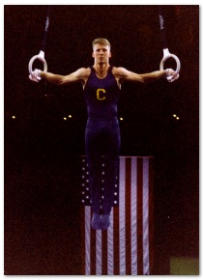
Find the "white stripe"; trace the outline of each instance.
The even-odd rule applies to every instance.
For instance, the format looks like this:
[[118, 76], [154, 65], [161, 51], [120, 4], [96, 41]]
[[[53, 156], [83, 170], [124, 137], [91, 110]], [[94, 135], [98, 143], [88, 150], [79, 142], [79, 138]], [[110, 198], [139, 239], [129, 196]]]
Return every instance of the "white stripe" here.
[[119, 189], [119, 244], [120, 268], [120, 275], [125, 275], [126, 273], [126, 257], [125, 238], [126, 240], [125, 231], [126, 230], [125, 223], [125, 158], [120, 158], [120, 170]]
[[85, 208], [85, 275], [90, 275], [90, 247], [91, 233], [90, 226], [91, 212], [91, 208], [92, 207], [88, 206], [83, 207]]
[[101, 275], [102, 273], [102, 230], [96, 230], [96, 275]]
[[110, 218], [110, 226], [107, 231], [107, 252], [108, 256], [107, 265], [107, 275], [114, 275], [114, 246], [114, 241], [113, 237], [114, 229], [113, 221], [114, 211], [113, 206], [111, 211]]
[[131, 274], [133, 275], [137, 275], [137, 157], [132, 157], [131, 162]]
[[149, 273], [149, 159], [143, 159], [143, 273], [144, 275], [148, 275]]

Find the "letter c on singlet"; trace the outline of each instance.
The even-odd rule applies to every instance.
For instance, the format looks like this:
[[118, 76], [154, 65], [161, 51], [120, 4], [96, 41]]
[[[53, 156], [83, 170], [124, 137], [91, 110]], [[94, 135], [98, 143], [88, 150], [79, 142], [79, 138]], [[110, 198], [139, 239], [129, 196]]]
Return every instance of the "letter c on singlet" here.
[[103, 94], [106, 94], [106, 90], [101, 88], [98, 88], [96, 91], [96, 96], [97, 100], [102, 101], [106, 99], [106, 96]]

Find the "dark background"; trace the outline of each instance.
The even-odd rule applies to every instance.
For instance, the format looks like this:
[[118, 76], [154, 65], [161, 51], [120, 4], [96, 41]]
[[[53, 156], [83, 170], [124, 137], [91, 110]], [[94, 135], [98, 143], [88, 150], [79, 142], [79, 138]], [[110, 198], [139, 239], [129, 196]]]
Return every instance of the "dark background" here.
[[[19, 6], [5, 5], [4, 10], [4, 30], [5, 108], [5, 229], [5, 274], [82, 274], [81, 257], [80, 178], [80, 155], [84, 153], [84, 132], [87, 115], [81, 85], [75, 84], [59, 87], [45, 83], [35, 84], [28, 80], [28, 63], [30, 58], [40, 51], [47, 6]], [[119, 114], [125, 119], [120, 123], [122, 142], [121, 155], [153, 155], [155, 171], [154, 190], [154, 261], [153, 274], [169, 274], [170, 256], [198, 258], [199, 202], [198, 192], [199, 158], [199, 6], [187, 6], [163, 6], [169, 50], [180, 58], [182, 67], [179, 80], [171, 84], [164, 80], [144, 85], [128, 83], [123, 85], [123, 92], [119, 105]], [[112, 65], [123, 66], [138, 73], [148, 72], [158, 70], [162, 52], [157, 10], [158, 6], [99, 6], [52, 6], [50, 26], [46, 48], [46, 56], [50, 72], [67, 74], [83, 66], [92, 65], [91, 50], [91, 41], [97, 37], [107, 37], [112, 45]], [[73, 118], [66, 121], [62, 118], [72, 113]], [[176, 114], [181, 118], [177, 121], [172, 114]]]

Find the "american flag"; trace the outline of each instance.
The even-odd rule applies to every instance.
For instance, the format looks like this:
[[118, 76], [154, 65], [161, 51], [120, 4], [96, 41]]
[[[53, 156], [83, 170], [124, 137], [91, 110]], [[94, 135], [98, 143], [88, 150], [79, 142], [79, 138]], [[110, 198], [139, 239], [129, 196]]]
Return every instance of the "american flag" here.
[[152, 189], [153, 185], [153, 157], [149, 156], [120, 156], [119, 163], [119, 175], [118, 182], [115, 187], [115, 205], [112, 209], [110, 216], [110, 220], [111, 224], [108, 230], [91, 230], [91, 223], [92, 212], [88, 192], [88, 168], [84, 157], [83, 156], [82, 175], [82, 200], [84, 204], [82, 208], [82, 226], [83, 238], [82, 242], [83, 266], [85, 275], [149, 275], [152, 267], [153, 248], [152, 244], [153, 224], [153, 210], [152, 197], [153, 193]]

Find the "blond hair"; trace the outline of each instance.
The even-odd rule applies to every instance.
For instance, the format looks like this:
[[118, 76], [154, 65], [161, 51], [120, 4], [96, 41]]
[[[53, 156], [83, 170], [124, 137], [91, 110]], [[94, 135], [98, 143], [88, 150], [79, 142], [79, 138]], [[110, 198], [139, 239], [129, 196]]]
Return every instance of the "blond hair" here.
[[104, 38], [97, 38], [92, 41], [92, 45], [93, 49], [95, 44], [99, 44], [111, 47], [111, 45], [108, 39]]

